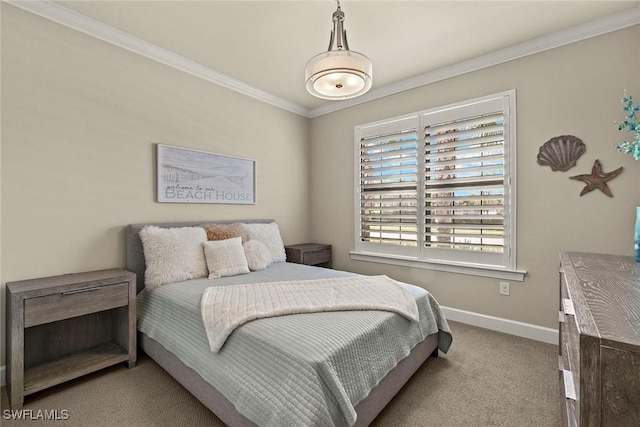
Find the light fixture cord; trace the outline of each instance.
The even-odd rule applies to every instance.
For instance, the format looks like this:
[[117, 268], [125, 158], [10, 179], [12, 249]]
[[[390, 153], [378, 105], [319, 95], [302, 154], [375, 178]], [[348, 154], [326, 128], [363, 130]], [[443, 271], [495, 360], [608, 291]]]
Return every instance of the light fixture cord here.
[[[336, 0], [337, 2], [337, 10], [333, 14], [332, 20], [333, 22], [333, 29], [331, 33], [328, 51], [337, 50], [344, 50], [348, 51], [349, 49], [347, 40], [346, 31], [343, 26], [345, 16], [343, 12], [341, 11], [340, 0]], [[335, 43], [335, 50], [334, 47], [334, 41]]]

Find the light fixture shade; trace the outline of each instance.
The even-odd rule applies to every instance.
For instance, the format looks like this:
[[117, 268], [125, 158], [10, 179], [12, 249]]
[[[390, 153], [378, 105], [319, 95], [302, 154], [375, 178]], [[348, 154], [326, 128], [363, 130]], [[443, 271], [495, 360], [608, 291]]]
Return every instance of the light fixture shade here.
[[312, 95], [324, 99], [336, 100], [357, 97], [367, 92], [372, 87], [372, 63], [367, 57], [357, 52], [345, 50], [331, 50], [315, 56], [307, 63], [305, 72], [306, 88]]
[[343, 25], [345, 16], [340, 7], [340, 0], [337, 0], [337, 9], [332, 16], [333, 28], [330, 39], [328, 51], [315, 56], [308, 61], [305, 70], [306, 89], [311, 94], [319, 98], [331, 100], [342, 100], [357, 97], [367, 92], [372, 87], [372, 63], [367, 57], [357, 52], [349, 50], [346, 32]]

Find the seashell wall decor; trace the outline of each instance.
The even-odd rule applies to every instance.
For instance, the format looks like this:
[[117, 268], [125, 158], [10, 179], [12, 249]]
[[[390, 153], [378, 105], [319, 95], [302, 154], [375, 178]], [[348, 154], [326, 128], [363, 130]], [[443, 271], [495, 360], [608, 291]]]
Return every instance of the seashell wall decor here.
[[563, 135], [552, 138], [541, 146], [537, 158], [537, 163], [542, 166], [550, 166], [553, 171], [566, 171], [575, 166], [578, 158], [586, 152], [586, 146], [579, 137], [569, 135]]

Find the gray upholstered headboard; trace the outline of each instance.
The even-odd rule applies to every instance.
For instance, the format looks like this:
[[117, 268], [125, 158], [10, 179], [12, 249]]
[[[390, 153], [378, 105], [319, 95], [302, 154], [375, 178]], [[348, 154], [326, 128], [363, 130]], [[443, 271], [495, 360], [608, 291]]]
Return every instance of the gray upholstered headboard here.
[[209, 224], [228, 224], [241, 222], [244, 223], [270, 223], [275, 221], [272, 219], [255, 219], [251, 220], [239, 220], [207, 221], [183, 222], [154, 223], [138, 224], [130, 224], [126, 226], [126, 269], [136, 274], [137, 278], [137, 292], [144, 290], [144, 275], [146, 268], [142, 243], [139, 235], [139, 231], [146, 226], [152, 225], [163, 228], [199, 226], [203, 226]]

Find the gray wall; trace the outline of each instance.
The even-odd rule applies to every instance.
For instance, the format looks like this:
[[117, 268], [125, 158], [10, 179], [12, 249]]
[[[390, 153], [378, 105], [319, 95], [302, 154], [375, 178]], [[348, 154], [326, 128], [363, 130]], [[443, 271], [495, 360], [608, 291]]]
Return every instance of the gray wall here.
[[[334, 267], [369, 274], [386, 274], [400, 280], [421, 285], [431, 291], [442, 305], [454, 308], [557, 329], [558, 254], [561, 249], [632, 255], [635, 206], [640, 205], [640, 163], [628, 155], [617, 152], [615, 146], [618, 142], [631, 139], [630, 133], [618, 131], [615, 122], [624, 119], [620, 101], [625, 88], [640, 101], [640, 48], [640, 25], [404, 92], [313, 119], [311, 127], [312, 238], [334, 244]], [[516, 88], [517, 107], [517, 265], [528, 272], [524, 282], [511, 282], [511, 295], [507, 297], [498, 294], [498, 279], [493, 279], [350, 260], [349, 253], [354, 248], [353, 145], [354, 126], [360, 124], [499, 92]], [[536, 159], [539, 147], [550, 138], [564, 134], [577, 135], [587, 144], [587, 152], [580, 158], [576, 167], [566, 172], [554, 172], [537, 164]], [[624, 165], [624, 172], [608, 185], [615, 196], [611, 199], [598, 190], [579, 197], [584, 184], [567, 177], [590, 172], [595, 159], [600, 159], [606, 172]]]
[[[2, 225], [1, 295], [4, 299], [6, 282], [23, 279], [112, 267], [125, 267], [124, 225], [138, 222], [224, 219], [275, 218], [279, 224], [285, 243], [297, 243], [309, 239], [309, 120], [196, 78], [6, 4], [2, 3]], [[176, 204], [154, 202], [154, 142], [256, 159], [258, 180], [256, 205]], [[5, 332], [4, 300], [0, 327]], [[4, 349], [0, 365], [5, 365]]]

